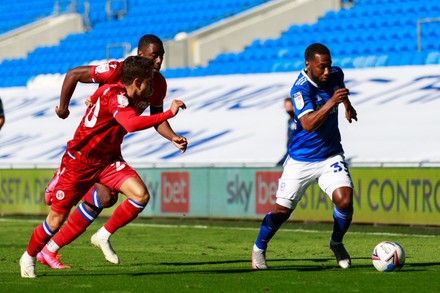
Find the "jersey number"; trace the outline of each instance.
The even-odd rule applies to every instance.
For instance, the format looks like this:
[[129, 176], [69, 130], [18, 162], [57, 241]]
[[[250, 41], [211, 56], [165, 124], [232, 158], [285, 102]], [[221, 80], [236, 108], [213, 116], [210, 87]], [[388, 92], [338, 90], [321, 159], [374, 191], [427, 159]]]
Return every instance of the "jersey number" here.
[[91, 128], [95, 126], [100, 108], [99, 97], [97, 101], [92, 108], [91, 107], [84, 119], [84, 125], [87, 127]]
[[333, 172], [335, 173], [340, 172], [344, 170], [344, 171], [348, 172], [348, 166], [346, 162], [342, 161], [338, 162], [337, 162], [331, 165], [331, 168], [332, 166], [334, 170]]

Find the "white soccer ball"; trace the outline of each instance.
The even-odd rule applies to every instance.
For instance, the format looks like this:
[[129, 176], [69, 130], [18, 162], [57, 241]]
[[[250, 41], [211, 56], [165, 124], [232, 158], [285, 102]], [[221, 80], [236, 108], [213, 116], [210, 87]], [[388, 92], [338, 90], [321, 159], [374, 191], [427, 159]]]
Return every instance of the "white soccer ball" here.
[[400, 270], [403, 266], [405, 261], [405, 252], [403, 248], [397, 242], [389, 241], [383, 241], [376, 246], [373, 250], [372, 255], [372, 262], [374, 266], [378, 271], [383, 272], [387, 272], [396, 271]]

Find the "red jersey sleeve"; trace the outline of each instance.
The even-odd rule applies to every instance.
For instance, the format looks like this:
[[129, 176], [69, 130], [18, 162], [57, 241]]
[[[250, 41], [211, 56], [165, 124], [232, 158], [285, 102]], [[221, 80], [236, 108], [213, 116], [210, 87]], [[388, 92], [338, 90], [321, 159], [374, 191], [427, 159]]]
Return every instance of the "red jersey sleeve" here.
[[123, 92], [108, 92], [112, 95], [108, 98], [109, 104], [108, 102], [109, 109], [116, 121], [128, 132], [132, 132], [149, 128], [164, 121], [173, 117], [174, 115], [170, 109], [164, 112], [153, 115], [147, 116], [148, 115], [142, 116], [137, 115], [135, 110], [130, 104], [129, 97], [127, 97], [125, 91]]
[[110, 61], [112, 62], [101, 64], [102, 65], [91, 66], [90, 71], [90, 76], [93, 81], [93, 82], [98, 83], [101, 85], [106, 84], [113, 84], [119, 82], [120, 80], [121, 69], [123, 62], [114, 61]]

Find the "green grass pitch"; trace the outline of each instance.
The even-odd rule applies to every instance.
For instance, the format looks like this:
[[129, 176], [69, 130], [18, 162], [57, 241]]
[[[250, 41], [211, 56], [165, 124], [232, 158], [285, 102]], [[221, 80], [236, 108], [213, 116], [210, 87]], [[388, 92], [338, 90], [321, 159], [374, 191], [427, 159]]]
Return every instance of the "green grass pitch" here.
[[[210, 292], [393, 292], [440, 292], [440, 256], [439, 252], [440, 228], [353, 225], [345, 238], [345, 244], [352, 257], [352, 268], [347, 270], [337, 268], [335, 260], [327, 245], [332, 228], [331, 224], [308, 224], [288, 222], [278, 232], [270, 244], [267, 255], [269, 271], [252, 271], [250, 261], [251, 249], [258, 232], [259, 222], [222, 221], [138, 219], [117, 232], [111, 239], [113, 247], [117, 251], [121, 261], [120, 266], [106, 262], [100, 251], [90, 245], [89, 238], [103, 224], [103, 220], [96, 220], [81, 237], [60, 251], [62, 261], [72, 269], [54, 270], [40, 264], [36, 268], [38, 277], [34, 279], [21, 279], [18, 261], [26, 247], [33, 228], [42, 221], [43, 217], [35, 219], [0, 218], [0, 292]], [[400, 272], [382, 273], [375, 270], [371, 262], [371, 252], [375, 245], [384, 240], [398, 241], [406, 251], [406, 263]]]

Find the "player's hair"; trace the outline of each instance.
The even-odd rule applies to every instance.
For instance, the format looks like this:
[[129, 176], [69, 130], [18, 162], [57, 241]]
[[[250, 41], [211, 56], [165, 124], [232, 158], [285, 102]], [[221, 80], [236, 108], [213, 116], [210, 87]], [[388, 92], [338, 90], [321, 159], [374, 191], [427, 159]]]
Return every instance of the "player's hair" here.
[[129, 85], [137, 78], [143, 81], [144, 80], [152, 77], [153, 71], [153, 66], [151, 61], [147, 58], [142, 57], [138, 56], [128, 56], [124, 61], [121, 68], [121, 80], [124, 85]]
[[138, 46], [138, 50], [141, 51], [145, 49], [152, 43], [157, 44], [161, 44], [159, 45], [163, 46], [163, 44], [160, 38], [153, 34], [146, 34], [139, 39]]
[[314, 58], [316, 54], [323, 55], [329, 55], [330, 57], [330, 50], [324, 45], [320, 43], [313, 43], [306, 48], [304, 56], [305, 58], [305, 60], [309, 61], [313, 59]]

